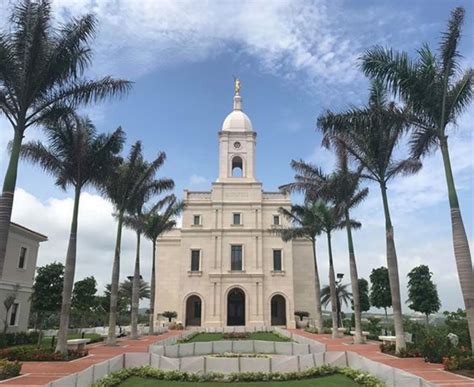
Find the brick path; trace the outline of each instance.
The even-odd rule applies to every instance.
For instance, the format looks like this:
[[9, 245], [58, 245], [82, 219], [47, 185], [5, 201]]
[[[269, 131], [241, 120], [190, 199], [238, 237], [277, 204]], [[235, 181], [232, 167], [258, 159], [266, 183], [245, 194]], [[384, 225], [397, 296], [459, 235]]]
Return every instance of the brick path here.
[[0, 387], [11, 386], [42, 386], [54, 380], [59, 379], [69, 374], [81, 371], [94, 364], [99, 363], [120, 354], [127, 352], [148, 352], [148, 346], [153, 343], [181, 333], [182, 332], [172, 331], [156, 336], [143, 336], [138, 340], [118, 339], [119, 346], [113, 347], [106, 346], [102, 343], [88, 344], [89, 356], [67, 362], [24, 362], [22, 367], [21, 376], [4, 381], [0, 381]]
[[332, 339], [331, 335], [323, 334], [314, 334], [306, 332], [302, 330], [289, 330], [292, 332], [315, 340], [326, 345], [328, 351], [352, 351], [370, 359], [384, 364], [404, 370], [410, 373], [421, 377], [428, 381], [444, 387], [457, 387], [474, 386], [474, 380], [469, 378], [445, 371], [442, 364], [426, 363], [422, 358], [406, 358], [402, 359], [397, 357], [381, 353], [379, 349], [379, 342], [370, 342], [366, 344], [358, 345], [352, 344], [352, 338], [348, 336], [340, 339]]

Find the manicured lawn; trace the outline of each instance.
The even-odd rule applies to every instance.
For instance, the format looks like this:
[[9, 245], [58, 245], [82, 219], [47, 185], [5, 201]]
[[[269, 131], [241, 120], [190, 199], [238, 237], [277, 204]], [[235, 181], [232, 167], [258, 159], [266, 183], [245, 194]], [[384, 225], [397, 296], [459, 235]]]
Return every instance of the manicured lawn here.
[[187, 387], [191, 386], [204, 387], [291, 387], [295, 386], [300, 387], [343, 387], [358, 386], [358, 384], [343, 375], [332, 375], [313, 379], [289, 381], [285, 382], [256, 382], [224, 383], [203, 383], [175, 382], [133, 377], [124, 382], [119, 386], [128, 387], [155, 386], [162, 387], [166, 386], [175, 387]]
[[281, 336], [271, 332], [255, 332], [249, 333], [248, 337], [241, 339], [224, 339], [223, 333], [206, 333], [202, 332], [204, 333], [199, 333], [188, 340], [185, 340], [185, 342], [204, 342], [226, 340], [253, 340], [272, 341], [283, 342], [287, 341], [291, 341], [291, 339]]

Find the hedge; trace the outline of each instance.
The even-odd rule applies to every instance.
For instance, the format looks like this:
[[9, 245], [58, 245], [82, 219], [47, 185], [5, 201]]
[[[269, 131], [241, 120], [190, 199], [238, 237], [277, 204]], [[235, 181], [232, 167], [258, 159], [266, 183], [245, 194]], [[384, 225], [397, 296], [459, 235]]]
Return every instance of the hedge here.
[[70, 360], [82, 357], [88, 355], [87, 350], [82, 352], [71, 350], [68, 351], [68, 354], [65, 358], [61, 353], [57, 352], [52, 348], [39, 348], [28, 346], [17, 346], [8, 348], [0, 349], [0, 359], [6, 359], [12, 361], [63, 361]]
[[372, 387], [381, 387], [386, 385], [375, 377], [366, 372], [347, 368], [334, 367], [329, 365], [311, 368], [300, 372], [273, 372], [269, 373], [261, 372], [254, 372], [232, 373], [227, 375], [220, 373], [210, 373], [204, 374], [192, 373], [174, 370], [170, 371], [160, 369], [147, 366], [124, 369], [109, 375], [93, 384], [94, 387], [109, 387], [116, 386], [122, 383], [130, 377], [137, 377], [160, 380], [200, 383], [201, 382], [248, 382], [271, 381], [286, 381], [308, 379], [337, 374], [341, 374], [351, 379], [361, 386]]
[[4, 359], [0, 359], [0, 380], [3, 380], [18, 376], [19, 375], [21, 370], [22, 364], [17, 361], [11, 361]]

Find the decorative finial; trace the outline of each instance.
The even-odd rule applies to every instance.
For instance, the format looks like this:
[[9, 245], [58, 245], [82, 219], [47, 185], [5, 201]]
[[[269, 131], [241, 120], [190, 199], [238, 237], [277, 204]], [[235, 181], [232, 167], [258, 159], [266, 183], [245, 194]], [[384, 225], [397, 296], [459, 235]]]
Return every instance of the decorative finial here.
[[240, 95], [240, 90], [241, 84], [240, 79], [235, 76], [234, 77], [234, 92], [236, 96]]

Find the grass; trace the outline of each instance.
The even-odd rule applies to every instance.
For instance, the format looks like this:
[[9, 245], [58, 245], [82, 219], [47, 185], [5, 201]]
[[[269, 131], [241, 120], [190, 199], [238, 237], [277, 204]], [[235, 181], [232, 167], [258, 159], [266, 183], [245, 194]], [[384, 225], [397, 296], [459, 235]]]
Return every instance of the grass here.
[[232, 340], [251, 340], [272, 341], [281, 342], [292, 341], [289, 338], [282, 336], [276, 334], [272, 332], [251, 332], [246, 338], [240, 339], [224, 339], [223, 333], [206, 333], [202, 332], [189, 338], [188, 340], [183, 341], [188, 343], [197, 342], [207, 342], [211, 341]]
[[[87, 334], [84, 334], [84, 338], [87, 338], [91, 339], [90, 343], [95, 342], [102, 341], [103, 339], [101, 335], [93, 333], [89, 334], [85, 333]], [[52, 337], [43, 337], [41, 343], [41, 347], [45, 347], [46, 348], [51, 347], [52, 341]], [[82, 334], [70, 334], [69, 336], [68, 334], [68, 339], [78, 339], [82, 338]], [[57, 337], [55, 337], [55, 345], [57, 342]]]
[[174, 387], [187, 387], [191, 386], [208, 387], [291, 387], [343, 387], [358, 386], [358, 384], [343, 375], [333, 375], [316, 378], [303, 380], [297, 380], [282, 382], [250, 382], [228, 383], [219, 383], [213, 382], [207, 383], [175, 382], [163, 380], [149, 379], [137, 377], [131, 377], [119, 386], [126, 387], [131, 387], [152, 386], [163, 387], [167, 386]]

